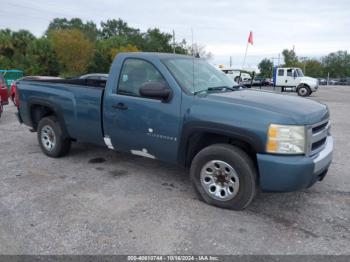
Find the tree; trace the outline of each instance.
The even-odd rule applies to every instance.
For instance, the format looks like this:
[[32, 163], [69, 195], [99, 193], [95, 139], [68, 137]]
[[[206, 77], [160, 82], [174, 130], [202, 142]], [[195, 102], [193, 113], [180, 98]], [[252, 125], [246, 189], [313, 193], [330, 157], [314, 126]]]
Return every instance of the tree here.
[[0, 65], [4, 68], [17, 68], [22, 69], [20, 68], [25, 68], [28, 63], [28, 59], [27, 54], [28, 47], [35, 38], [33, 34], [26, 30], [20, 30], [16, 32], [15, 32], [8, 29], [0, 31]]
[[111, 60], [113, 60], [115, 56], [119, 53], [128, 52], [137, 52], [139, 51], [137, 47], [130, 44], [127, 44], [127, 46], [123, 46], [118, 48], [112, 48], [110, 54]]
[[324, 69], [323, 64], [319, 61], [315, 59], [311, 59], [301, 62], [299, 67], [303, 69], [304, 70], [304, 74], [308, 76], [317, 78], [320, 77], [324, 76]]
[[104, 73], [108, 72], [111, 64], [113, 60], [114, 56], [112, 58], [112, 49], [118, 49], [123, 46], [127, 46], [128, 44], [127, 40], [124, 37], [120, 36], [114, 36], [107, 39], [102, 39], [97, 41], [96, 40], [94, 53], [92, 61], [89, 67], [89, 71], [94, 72], [104, 72]]
[[185, 55], [189, 54], [189, 53], [186, 40], [184, 39], [180, 42], [175, 42], [175, 53], [178, 54], [187, 54]]
[[113, 20], [108, 20], [105, 22], [101, 22], [101, 25], [100, 38], [105, 39], [106, 39], [117, 36], [123, 37], [128, 43], [139, 46], [141, 44], [142, 40], [142, 34], [141, 34], [139, 29], [136, 29], [128, 26], [128, 24], [121, 19], [116, 20], [112, 19]]
[[7, 69], [11, 68], [11, 66], [13, 62], [12, 57], [15, 51], [13, 46], [12, 39], [12, 32], [10, 29], [6, 29], [4, 30], [0, 30], [0, 63], [1, 67]]
[[14, 49], [12, 41], [12, 31], [9, 29], [3, 29], [5, 30], [0, 30], [0, 55], [6, 56], [7, 57], [11, 57], [13, 54], [14, 53]]
[[282, 54], [284, 58], [284, 66], [289, 67], [293, 67], [298, 65], [299, 61], [297, 56], [296, 55], [295, 51], [293, 50], [284, 49], [282, 52]]
[[167, 33], [163, 33], [157, 28], [153, 28], [155, 29], [148, 29], [146, 33], [143, 36], [143, 41], [141, 44], [141, 48], [143, 51], [150, 52], [171, 52], [173, 51], [173, 47], [171, 45], [172, 35]]
[[54, 18], [50, 23], [46, 32], [46, 35], [50, 35], [50, 31], [55, 31], [65, 29], [77, 29], [84, 33], [84, 34], [89, 40], [93, 42], [97, 39], [98, 33], [99, 33], [95, 23], [91, 22], [93, 21], [88, 21], [84, 24], [80, 18], [73, 18], [69, 20], [65, 18]]
[[260, 76], [264, 77], [265, 78], [270, 78], [272, 76], [273, 72], [273, 62], [270, 60], [266, 58], [265, 57], [258, 65], [258, 67], [260, 71]]
[[211, 52], [207, 52], [205, 48], [205, 46], [200, 45], [196, 43], [194, 43], [192, 47], [192, 45], [187, 47], [188, 49], [188, 54], [194, 55], [194, 56], [207, 59], [212, 59], [213, 56]]
[[89, 65], [90, 60], [93, 54], [93, 45], [82, 32], [77, 29], [67, 29], [63, 30], [52, 31], [50, 34], [50, 39], [52, 40], [53, 48], [57, 56], [58, 60], [62, 67], [63, 71], [63, 75], [68, 76], [79, 75], [85, 73]]
[[56, 54], [54, 51], [52, 43], [47, 37], [41, 37], [43, 38], [36, 39], [29, 44], [27, 54], [28, 60], [28, 64], [26, 65], [26, 69], [25, 73], [31, 75], [42, 75], [55, 76], [59, 74], [60, 69]]
[[331, 77], [335, 77], [339, 78], [343, 77], [350, 76], [350, 54], [347, 53], [347, 51], [337, 51], [339, 52], [331, 53], [322, 59], [322, 64], [324, 65], [324, 69], [326, 74], [329, 73]]

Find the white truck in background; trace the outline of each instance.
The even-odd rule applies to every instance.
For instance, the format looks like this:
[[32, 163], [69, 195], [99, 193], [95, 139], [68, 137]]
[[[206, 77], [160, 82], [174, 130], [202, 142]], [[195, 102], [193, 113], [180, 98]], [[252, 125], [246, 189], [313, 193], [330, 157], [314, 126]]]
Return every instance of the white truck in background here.
[[305, 97], [311, 95], [311, 93], [317, 91], [319, 84], [317, 79], [315, 78], [305, 76], [300, 68], [290, 67], [274, 67], [273, 80], [274, 86], [281, 87], [281, 91], [284, 92], [284, 91], [297, 92], [299, 96]]

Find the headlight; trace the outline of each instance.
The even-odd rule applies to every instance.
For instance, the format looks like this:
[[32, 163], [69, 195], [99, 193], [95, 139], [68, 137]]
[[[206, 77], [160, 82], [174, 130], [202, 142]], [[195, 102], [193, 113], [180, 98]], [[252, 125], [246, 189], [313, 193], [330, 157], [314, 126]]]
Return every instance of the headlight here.
[[272, 124], [269, 127], [267, 138], [266, 150], [268, 153], [289, 154], [305, 154], [305, 147], [306, 141], [305, 142], [306, 133], [305, 126], [280, 125]]

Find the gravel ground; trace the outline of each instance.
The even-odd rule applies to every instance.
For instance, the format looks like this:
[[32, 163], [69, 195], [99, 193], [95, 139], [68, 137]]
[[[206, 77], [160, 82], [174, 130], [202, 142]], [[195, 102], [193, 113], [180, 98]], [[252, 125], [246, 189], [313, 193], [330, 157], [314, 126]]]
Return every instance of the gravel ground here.
[[248, 209], [238, 212], [220, 209], [205, 204], [198, 199], [190, 183], [187, 170], [156, 161], [118, 153], [99, 147], [75, 143], [69, 155], [59, 159], [51, 159], [42, 154], [37, 142], [35, 133], [30, 133], [27, 127], [18, 123], [14, 115], [15, 106], [6, 106], [0, 121], [0, 254], [7, 254], [277, 254], [350, 254], [350, 151], [350, 87], [323, 87], [310, 98], [328, 104], [331, 111], [332, 131], [335, 141], [334, 161], [326, 178], [309, 189], [299, 192], [279, 194], [260, 193]]

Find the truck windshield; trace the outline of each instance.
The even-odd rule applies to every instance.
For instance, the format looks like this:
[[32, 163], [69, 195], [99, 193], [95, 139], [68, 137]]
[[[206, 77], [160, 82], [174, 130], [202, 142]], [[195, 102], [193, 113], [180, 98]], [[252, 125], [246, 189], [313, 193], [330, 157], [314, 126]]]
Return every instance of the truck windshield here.
[[164, 59], [163, 62], [181, 86], [186, 89], [193, 94], [208, 91], [232, 91], [232, 87], [238, 86], [238, 84], [224, 73], [220, 71], [206, 61], [202, 59], [180, 58], [172, 58], [168, 59]]
[[296, 69], [297, 73], [299, 77], [304, 77], [304, 75], [301, 69]]

